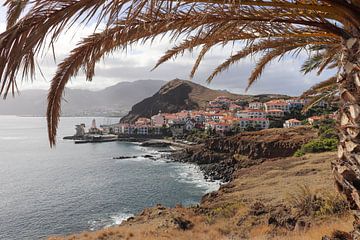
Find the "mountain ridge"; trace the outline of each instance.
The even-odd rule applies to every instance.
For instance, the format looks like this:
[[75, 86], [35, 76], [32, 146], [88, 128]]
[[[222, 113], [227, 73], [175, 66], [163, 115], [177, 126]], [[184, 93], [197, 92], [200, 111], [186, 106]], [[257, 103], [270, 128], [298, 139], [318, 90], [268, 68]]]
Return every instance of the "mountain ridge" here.
[[[66, 88], [62, 103], [62, 116], [123, 116], [130, 110], [132, 105], [146, 97], [156, 92], [166, 82], [162, 80], [139, 80], [131, 82], [121, 82], [101, 90], [95, 91], [80, 89], [74, 89]], [[0, 101], [0, 115], [42, 116], [45, 116], [46, 110], [47, 90], [32, 89], [21, 91], [19, 95], [14, 98], [9, 97], [4, 101]]]

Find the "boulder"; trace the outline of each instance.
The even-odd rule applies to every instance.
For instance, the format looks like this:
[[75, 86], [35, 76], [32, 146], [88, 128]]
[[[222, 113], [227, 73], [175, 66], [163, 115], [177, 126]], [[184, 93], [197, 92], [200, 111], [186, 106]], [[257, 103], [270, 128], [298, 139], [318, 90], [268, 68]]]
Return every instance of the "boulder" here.
[[181, 217], [175, 217], [174, 219], [173, 217], [173, 222], [177, 228], [178, 228], [185, 231], [186, 230], [192, 229], [194, 225], [192, 222]]

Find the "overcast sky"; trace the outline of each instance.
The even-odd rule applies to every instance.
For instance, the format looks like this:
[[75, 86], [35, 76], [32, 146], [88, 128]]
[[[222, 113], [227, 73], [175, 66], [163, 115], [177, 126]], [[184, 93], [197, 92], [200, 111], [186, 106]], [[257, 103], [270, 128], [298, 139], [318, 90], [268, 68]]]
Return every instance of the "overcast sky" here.
[[[192, 54], [186, 54], [182, 57], [179, 57], [164, 64], [154, 71], [150, 71], [161, 55], [169, 48], [174, 45], [165, 40], [155, 42], [151, 45], [140, 45], [132, 47], [126, 54], [119, 52], [107, 57], [97, 65], [94, 78], [92, 82], [85, 82], [83, 74], [80, 74], [69, 83], [67, 87], [74, 88], [79, 88], [95, 90], [107, 87], [123, 81], [133, 81], [143, 79], [171, 80], [176, 78], [187, 79], [196, 56], [196, 52]], [[249, 94], [272, 93], [281, 93], [291, 95], [298, 95], [316, 83], [323, 79], [327, 79], [332, 73], [328, 72], [319, 77], [314, 74], [304, 75], [299, 72], [301, 64], [305, 57], [305, 53], [301, 56], [296, 58], [289, 56], [279, 62], [275, 61], [266, 69], [259, 80], [248, 92]], [[215, 67], [227, 58], [230, 54], [238, 49], [231, 46], [215, 48], [209, 53], [200, 66], [199, 70], [193, 81], [215, 89], [226, 89], [232, 92], [243, 94], [246, 86], [247, 80], [252, 68], [255, 64], [255, 60], [250, 58], [242, 61], [232, 66], [228, 71], [223, 73], [213, 80], [213, 82], [208, 86], [205, 81], [207, 77]], [[56, 53], [56, 61], [55, 63], [50, 53], [44, 56], [40, 56], [38, 60], [41, 69], [45, 76], [45, 80], [39, 73], [33, 83], [25, 82], [19, 83], [20, 90], [35, 88], [46, 89], [50, 86], [50, 81], [56, 70], [56, 64], [64, 58], [80, 39], [93, 31], [91, 25], [80, 29], [71, 29], [67, 34], [63, 35], [55, 45]], [[2, 32], [5, 28], [5, 9], [0, 6], [0, 29]]]

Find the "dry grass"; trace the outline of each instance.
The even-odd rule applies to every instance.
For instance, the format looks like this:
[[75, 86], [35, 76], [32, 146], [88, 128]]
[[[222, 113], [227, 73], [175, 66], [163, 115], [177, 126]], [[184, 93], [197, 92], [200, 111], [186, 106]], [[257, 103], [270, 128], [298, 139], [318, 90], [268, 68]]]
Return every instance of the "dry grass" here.
[[315, 226], [306, 231], [297, 231], [285, 233], [281, 236], [270, 237], [268, 233], [271, 231], [271, 227], [266, 225], [262, 225], [252, 229], [250, 235], [249, 239], [256, 240], [270, 240], [268, 239], [277, 240], [321, 240], [323, 236], [327, 235], [331, 235], [335, 230], [339, 230], [347, 232], [352, 229], [352, 221], [353, 221], [352, 217], [344, 218], [333, 219], [324, 223]]

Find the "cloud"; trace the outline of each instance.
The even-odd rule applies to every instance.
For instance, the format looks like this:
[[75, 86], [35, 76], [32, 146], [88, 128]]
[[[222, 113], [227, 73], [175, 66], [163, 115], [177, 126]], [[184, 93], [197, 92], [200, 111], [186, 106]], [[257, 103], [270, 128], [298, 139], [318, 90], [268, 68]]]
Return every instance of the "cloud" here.
[[[169, 39], [166, 35], [162, 40], [156, 39], [153, 44], [147, 44], [143, 45], [137, 44], [129, 48], [126, 53], [122, 52], [117, 52], [107, 57], [98, 64], [95, 71], [95, 76], [92, 82], [86, 82], [83, 74], [81, 73], [69, 83], [67, 87], [73, 88], [96, 89], [101, 89], [115, 84], [122, 81], [132, 81], [140, 79], [152, 79], [171, 80], [177, 78], [184, 79], [188, 79], [198, 51], [191, 54], [187, 53], [182, 56], [163, 64], [156, 70], [150, 71], [157, 61], [166, 50], [175, 45], [169, 43]], [[328, 77], [333, 73], [329, 72], [320, 77], [311, 74], [304, 76], [299, 71], [302, 61], [307, 57], [303, 54], [297, 58], [291, 57], [286, 57], [281, 62], [274, 61], [264, 72], [261, 77], [249, 91], [250, 94], [269, 93], [280, 93], [292, 95], [298, 95], [305, 90], [314, 84]], [[56, 70], [56, 64], [62, 61], [82, 38], [94, 32], [94, 26], [86, 26], [82, 28], [72, 28], [65, 34], [61, 36], [55, 45], [56, 59], [58, 61], [54, 62], [51, 51], [38, 57], [38, 61], [45, 78], [44, 80], [39, 73], [33, 83], [23, 81], [19, 84], [21, 89], [37, 88], [46, 89], [49, 87], [51, 78], [54, 74]], [[247, 80], [255, 64], [255, 60], [250, 58], [241, 61], [233, 66], [227, 71], [221, 74], [213, 80], [209, 87], [219, 89], [226, 89], [233, 92], [244, 94], [244, 90], [247, 85]], [[199, 67], [198, 72], [194, 79], [195, 82], [206, 85], [205, 81], [213, 69], [228, 57], [232, 53], [237, 50], [236, 46], [217, 47], [211, 50]], [[5, 30], [5, 10], [2, 6], [0, 9], [0, 30]]]

